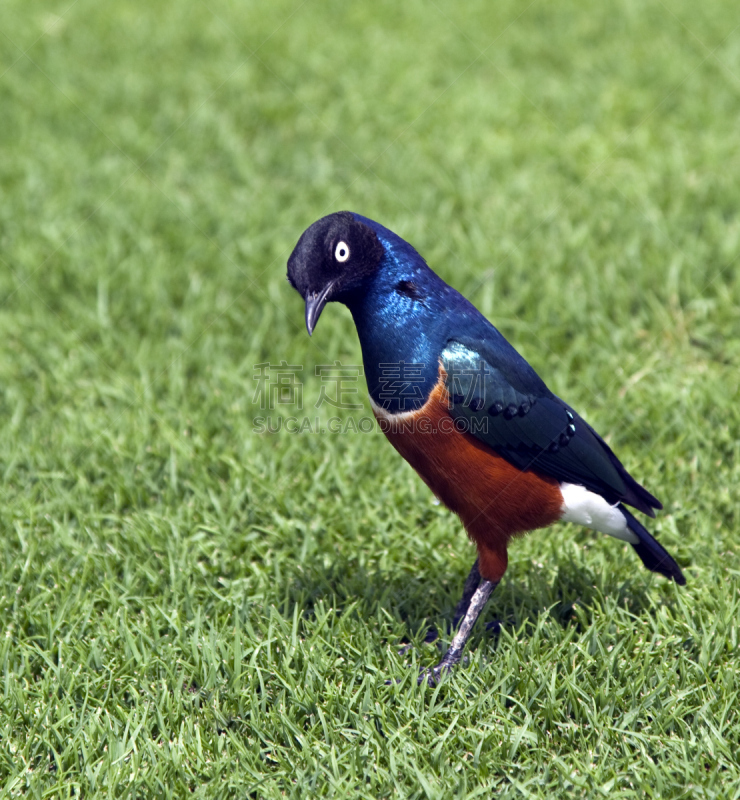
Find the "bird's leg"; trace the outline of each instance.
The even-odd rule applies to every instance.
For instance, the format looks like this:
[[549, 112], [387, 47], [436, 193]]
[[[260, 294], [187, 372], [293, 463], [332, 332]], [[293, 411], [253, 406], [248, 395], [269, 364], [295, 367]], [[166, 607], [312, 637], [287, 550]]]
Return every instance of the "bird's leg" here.
[[[484, 579], [475, 590], [470, 600], [459, 628], [456, 633], [448, 650], [440, 662], [433, 669], [424, 671], [419, 678], [420, 683], [425, 680], [434, 685], [440, 677], [460, 661], [464, 647], [471, 634], [474, 625], [498, 583]], [[474, 568], [477, 572], [477, 562]]]
[[479, 570], [479, 560], [477, 557], [464, 584], [462, 597], [456, 608], [452, 626], [452, 632], [457, 628], [461, 620], [467, 612], [472, 598], [481, 581], [481, 576]]
[[[472, 567], [464, 585], [462, 597], [456, 608], [452, 625], [450, 629], [450, 633], [454, 632], [467, 611], [474, 593], [480, 583], [481, 579], [480, 573], [478, 567], [478, 559], [476, 559]], [[433, 626], [428, 630], [424, 640], [427, 644], [433, 643], [439, 639], [439, 634], [437, 628]], [[414, 648], [410, 643], [402, 646], [399, 650], [399, 655], [405, 655]]]

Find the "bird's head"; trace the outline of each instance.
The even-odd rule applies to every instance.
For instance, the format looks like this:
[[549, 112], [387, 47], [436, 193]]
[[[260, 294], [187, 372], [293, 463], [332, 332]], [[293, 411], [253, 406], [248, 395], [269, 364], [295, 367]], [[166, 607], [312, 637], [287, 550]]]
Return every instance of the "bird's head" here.
[[346, 301], [354, 293], [362, 290], [363, 284], [377, 272], [384, 253], [384, 249], [375, 232], [350, 212], [342, 211], [321, 218], [303, 232], [288, 261], [288, 280], [304, 299], [306, 327], [311, 334], [326, 303], [333, 300]]

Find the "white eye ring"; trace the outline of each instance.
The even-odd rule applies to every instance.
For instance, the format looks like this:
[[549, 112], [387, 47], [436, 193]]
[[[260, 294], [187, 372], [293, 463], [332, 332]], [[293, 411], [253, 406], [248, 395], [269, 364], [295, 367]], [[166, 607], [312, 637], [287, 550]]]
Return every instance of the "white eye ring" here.
[[335, 249], [335, 258], [337, 262], [344, 263], [349, 259], [350, 255], [350, 250], [348, 245], [344, 241], [340, 241], [337, 245]]

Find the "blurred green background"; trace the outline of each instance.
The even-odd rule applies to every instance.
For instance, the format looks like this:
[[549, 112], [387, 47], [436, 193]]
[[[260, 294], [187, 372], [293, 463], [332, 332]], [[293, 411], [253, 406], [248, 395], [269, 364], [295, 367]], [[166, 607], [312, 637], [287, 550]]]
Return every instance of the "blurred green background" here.
[[[120, 2], [0, 0], [0, 624], [0, 794], [32, 797], [484, 797], [740, 797], [738, 690], [740, 347], [740, 9], [733, 2], [415, 2]], [[629, 547], [568, 525], [538, 532], [512, 546], [509, 571], [486, 615], [504, 622], [500, 637], [479, 628], [469, 647], [470, 662], [437, 689], [416, 686], [417, 669], [435, 663], [438, 650], [421, 642], [429, 624], [449, 619], [474, 553], [456, 519], [441, 507], [380, 434], [255, 433], [255, 364], [300, 364], [305, 414], [325, 421], [335, 410], [313, 408], [322, 388], [316, 365], [362, 363], [351, 319], [344, 307], [327, 308], [312, 339], [305, 334], [302, 302], [285, 281], [285, 261], [305, 226], [340, 208], [371, 216], [412, 242], [437, 272], [479, 306], [560, 394], [604, 434], [628, 467], [666, 506], [651, 528], [684, 566], [689, 583], [684, 591], [645, 571]]]

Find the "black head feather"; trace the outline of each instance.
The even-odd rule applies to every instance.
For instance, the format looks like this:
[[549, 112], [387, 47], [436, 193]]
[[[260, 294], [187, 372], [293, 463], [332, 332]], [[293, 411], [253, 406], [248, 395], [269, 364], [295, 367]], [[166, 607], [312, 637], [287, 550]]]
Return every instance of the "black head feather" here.
[[374, 231], [354, 216], [351, 212], [343, 211], [326, 216], [313, 223], [301, 236], [288, 261], [288, 280], [306, 301], [306, 323], [310, 334], [326, 302], [335, 300], [346, 301], [353, 293], [361, 290], [365, 281], [377, 271], [384, 252], [383, 247]]

